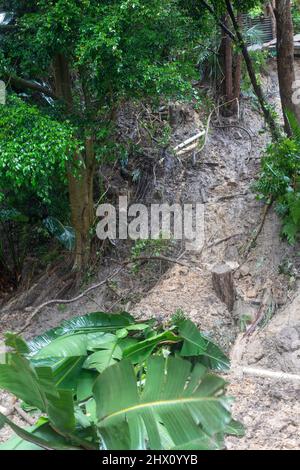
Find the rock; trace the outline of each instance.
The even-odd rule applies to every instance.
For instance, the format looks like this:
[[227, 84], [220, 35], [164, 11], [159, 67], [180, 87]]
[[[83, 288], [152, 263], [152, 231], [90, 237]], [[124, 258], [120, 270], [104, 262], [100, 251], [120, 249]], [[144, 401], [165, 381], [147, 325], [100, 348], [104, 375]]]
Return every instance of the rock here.
[[298, 349], [300, 349], [300, 340], [298, 332], [295, 327], [286, 327], [281, 330], [277, 336], [275, 341], [278, 348], [285, 351], [294, 351]]
[[230, 269], [234, 271], [238, 269], [239, 267], [239, 263], [234, 261], [226, 261], [226, 263], [230, 268]]
[[246, 276], [250, 274], [250, 266], [246, 264], [245, 264], [240, 267], [239, 271], [242, 277]]
[[238, 182], [234, 180], [229, 180], [227, 183], [228, 186], [232, 187], [236, 187], [238, 186]]
[[243, 139], [243, 137], [239, 131], [235, 131], [233, 135], [234, 139], [239, 140]]
[[198, 316], [198, 310], [196, 309], [192, 309], [190, 312], [190, 317], [193, 318], [194, 318]]
[[295, 374], [299, 374], [300, 372], [300, 349], [292, 352], [287, 352], [283, 354], [282, 354], [281, 358], [282, 362], [282, 369], [286, 372], [290, 372]]
[[256, 289], [252, 287], [253, 288], [248, 289], [246, 293], [246, 296], [249, 298], [256, 298], [257, 296], [257, 291]]

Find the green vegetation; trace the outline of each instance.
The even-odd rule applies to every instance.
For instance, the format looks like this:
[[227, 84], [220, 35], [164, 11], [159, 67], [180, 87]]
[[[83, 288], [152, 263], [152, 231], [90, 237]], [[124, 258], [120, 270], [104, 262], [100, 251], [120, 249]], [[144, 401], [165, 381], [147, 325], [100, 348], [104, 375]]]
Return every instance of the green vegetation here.
[[[171, 0], [164, 1], [116, 0], [99, 2], [95, 0], [69, 0], [47, 1], [41, 0], [25, 4], [21, 1], [7, 1], [3, 7], [15, 13], [12, 28], [1, 35], [1, 47], [0, 72], [14, 91], [22, 92], [23, 103], [12, 97], [1, 112], [3, 131], [1, 135], [3, 152], [0, 153], [0, 168], [5, 168], [6, 178], [16, 178], [15, 182], [9, 186], [11, 195], [0, 201], [9, 209], [19, 209], [12, 205], [18, 197], [20, 188], [26, 187], [27, 193], [23, 192], [24, 205], [32, 207], [43, 205], [44, 211], [57, 218], [64, 225], [72, 225], [76, 235], [74, 269], [85, 268], [88, 262], [94, 216], [94, 180], [96, 167], [118, 156], [114, 132], [118, 107], [124, 100], [137, 99], [159, 99], [173, 97], [186, 100], [193, 96], [190, 78], [197, 78], [194, 63], [197, 22], [179, 2]], [[58, 206], [53, 199], [56, 195], [69, 208], [61, 216], [57, 215]], [[168, 141], [167, 127], [160, 144], [165, 145]], [[25, 114], [29, 118], [23, 127]], [[0, 179], [0, 194], [4, 183]], [[98, 201], [102, 194], [95, 194]]]
[[31, 407], [38, 409], [43, 415], [30, 430], [23, 430], [0, 413], [0, 427], [7, 423], [18, 436], [3, 444], [0, 449], [119, 449], [219, 449], [224, 447], [224, 435], [229, 434], [241, 435], [243, 426], [231, 419], [230, 408], [231, 398], [225, 396], [225, 381], [208, 370], [225, 371], [229, 368], [229, 361], [219, 348], [204, 335], [200, 333], [195, 325], [181, 315], [176, 315], [171, 323], [162, 327], [153, 320], [136, 323], [129, 313], [112, 314], [97, 312], [63, 322], [60, 326], [26, 343], [20, 336], [6, 333], [6, 345], [10, 350], [3, 355], [0, 365], [0, 387], [12, 393]]
[[293, 21], [295, 35], [300, 33], [300, 9], [299, 2], [297, 1], [293, 2], [293, 3], [291, 8]]
[[260, 178], [255, 185], [255, 189], [261, 199], [265, 199], [267, 202], [276, 201], [276, 208], [278, 213], [283, 219], [283, 223], [282, 234], [287, 238], [288, 242], [294, 244], [299, 234], [300, 226], [300, 132], [300, 128], [294, 116], [289, 113], [289, 119], [293, 132], [294, 138], [283, 137], [279, 142], [270, 144], [262, 161], [262, 168]]

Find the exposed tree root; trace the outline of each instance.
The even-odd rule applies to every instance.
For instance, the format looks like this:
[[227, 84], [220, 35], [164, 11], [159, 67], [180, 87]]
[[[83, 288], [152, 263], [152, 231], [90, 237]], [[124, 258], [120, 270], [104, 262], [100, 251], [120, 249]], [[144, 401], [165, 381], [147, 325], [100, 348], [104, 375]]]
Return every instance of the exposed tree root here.
[[244, 258], [246, 258], [261, 232], [265, 222], [268, 213], [271, 206], [272, 206], [272, 202], [270, 203], [265, 205], [263, 212], [261, 221], [256, 230], [255, 229], [255, 233], [241, 253]]

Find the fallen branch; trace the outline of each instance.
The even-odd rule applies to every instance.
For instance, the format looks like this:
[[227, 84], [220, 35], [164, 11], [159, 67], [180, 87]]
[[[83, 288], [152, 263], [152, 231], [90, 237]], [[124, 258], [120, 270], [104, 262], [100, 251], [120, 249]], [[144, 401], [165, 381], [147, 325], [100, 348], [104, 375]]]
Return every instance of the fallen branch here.
[[110, 258], [113, 262], [117, 263], [123, 266], [137, 262], [149, 261], [153, 260], [164, 261], [180, 265], [186, 267], [190, 269], [192, 267], [191, 266], [176, 259], [171, 258], [161, 255], [157, 256], [153, 255], [154, 256], [142, 256], [123, 261], [120, 261]]
[[226, 195], [220, 196], [219, 198], [211, 200], [210, 202], [213, 203], [217, 203], [221, 201], [223, 201], [240, 197], [246, 196], [249, 193], [245, 192], [243, 193], [238, 193]]
[[198, 139], [205, 134], [205, 131], [200, 131], [200, 132], [193, 136], [189, 138], [180, 144], [173, 148], [175, 149], [172, 150], [177, 151], [183, 148], [192, 143]]
[[30, 89], [34, 91], [42, 93], [47, 96], [55, 100], [58, 100], [59, 98], [52, 90], [38, 83], [18, 77], [14, 75], [8, 75], [3, 77], [11, 84], [15, 87], [19, 89]]
[[210, 247], [216, 246], [231, 239], [232, 238], [242, 235], [242, 234], [240, 231], [239, 233], [233, 234], [228, 236], [221, 239], [216, 240], [216, 241], [211, 243], [207, 245], [207, 248], [212, 248]]
[[300, 380], [300, 375], [296, 374], [287, 373], [265, 369], [260, 368], [244, 367], [238, 367], [236, 370], [237, 373], [241, 372], [243, 374], [247, 375], [273, 379], [278, 380], [283, 380], [288, 381], [299, 382]]
[[260, 307], [259, 307], [254, 320], [247, 330], [246, 331], [244, 335], [244, 337], [251, 335], [262, 320], [271, 308], [271, 310], [272, 314], [274, 310], [274, 306], [272, 294], [272, 290], [270, 286], [267, 286], [264, 290], [261, 302]]
[[23, 410], [17, 405], [14, 405], [14, 411], [16, 411], [19, 416], [31, 426], [32, 426], [35, 424], [36, 420], [30, 416]]
[[31, 426], [35, 424], [36, 420], [30, 416], [16, 404], [15, 405], [16, 398], [13, 399], [13, 404], [7, 408], [0, 406], [0, 411], [3, 415], [7, 417], [10, 416], [16, 412], [19, 416]]
[[32, 321], [42, 309], [50, 305], [61, 304], [68, 304], [72, 303], [81, 299], [87, 294], [93, 290], [100, 287], [105, 284], [111, 279], [117, 275], [123, 268], [121, 267], [104, 280], [98, 283], [91, 286], [87, 289], [77, 296], [71, 299], [56, 299], [44, 302], [44, 303], [35, 308], [33, 312], [27, 320], [22, 328], [17, 331], [18, 334], [22, 333], [22, 332], [28, 328]]
[[265, 205], [263, 212], [261, 221], [255, 232], [254, 236], [252, 237], [246, 246], [244, 250], [242, 250], [242, 253], [243, 257], [247, 257], [247, 256], [251, 249], [253, 245], [256, 241], [261, 232], [263, 227], [269, 210], [272, 205], [272, 201], [271, 203]]

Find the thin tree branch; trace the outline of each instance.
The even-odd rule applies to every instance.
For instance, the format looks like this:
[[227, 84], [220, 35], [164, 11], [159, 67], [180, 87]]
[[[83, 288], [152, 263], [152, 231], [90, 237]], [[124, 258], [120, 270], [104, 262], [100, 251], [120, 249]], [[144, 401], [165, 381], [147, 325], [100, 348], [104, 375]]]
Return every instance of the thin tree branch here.
[[224, 31], [233, 41], [237, 42], [237, 38], [235, 36], [220, 19], [219, 19], [217, 14], [211, 6], [204, 0], [200, 0], [200, 4], [201, 2], [204, 6], [212, 15], [216, 20], [218, 24]]
[[102, 281], [98, 283], [91, 286], [76, 297], [69, 299], [56, 299], [47, 301], [35, 308], [33, 312], [27, 320], [22, 328], [17, 331], [18, 335], [19, 334], [28, 328], [32, 321], [42, 309], [48, 306], [58, 304], [69, 304], [79, 300], [83, 298], [87, 294], [93, 290], [100, 287], [105, 284], [111, 279], [121, 272], [121, 270], [124, 268], [122, 267], [117, 270], [112, 273], [112, 274]]

